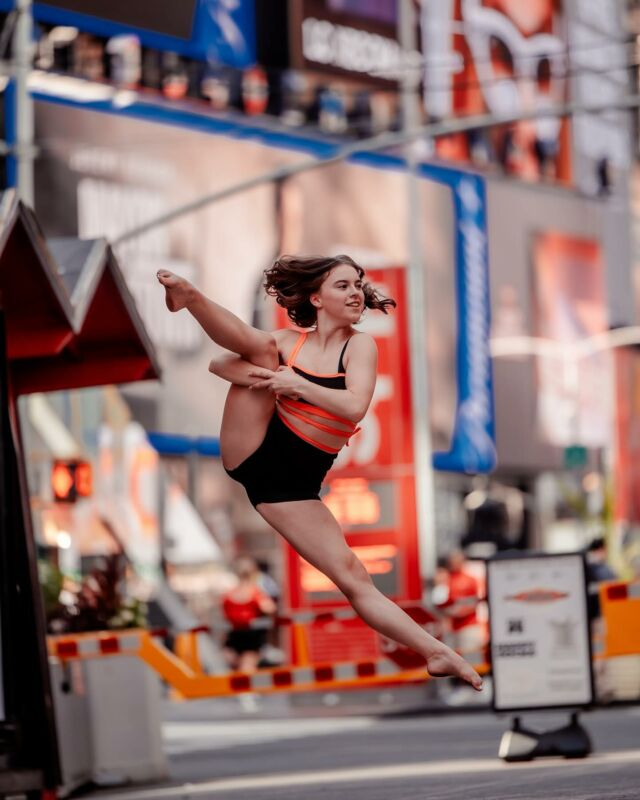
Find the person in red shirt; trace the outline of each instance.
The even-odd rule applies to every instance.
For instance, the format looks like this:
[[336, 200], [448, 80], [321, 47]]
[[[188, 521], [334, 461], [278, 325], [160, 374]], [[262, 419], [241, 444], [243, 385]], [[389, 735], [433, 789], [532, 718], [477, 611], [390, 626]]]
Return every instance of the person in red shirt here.
[[452, 646], [462, 654], [475, 652], [481, 649], [484, 641], [483, 628], [478, 619], [477, 612], [477, 606], [481, 596], [481, 590], [480, 581], [465, 568], [466, 560], [462, 551], [458, 549], [451, 552], [447, 558], [448, 578], [448, 595], [446, 601], [441, 606], [449, 618], [452, 637]]
[[262, 591], [259, 585], [259, 571], [256, 563], [251, 557], [240, 557], [236, 563], [236, 572], [239, 583], [222, 597], [222, 608], [225, 617], [232, 627], [226, 638], [224, 646], [225, 656], [231, 668], [243, 672], [254, 672], [257, 667], [261, 648], [265, 644], [267, 636], [267, 628], [257, 629], [251, 627], [251, 623], [263, 616], [274, 614], [276, 610], [275, 602]]

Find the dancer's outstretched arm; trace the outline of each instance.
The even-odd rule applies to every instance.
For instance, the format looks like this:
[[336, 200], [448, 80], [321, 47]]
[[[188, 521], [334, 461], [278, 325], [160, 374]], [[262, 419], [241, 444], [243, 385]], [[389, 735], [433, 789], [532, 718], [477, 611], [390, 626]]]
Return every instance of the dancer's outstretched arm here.
[[[209, 371], [221, 378], [235, 385], [245, 387], [253, 386], [262, 380], [252, 374], [256, 369], [260, 369], [261, 365], [233, 352], [225, 352], [210, 361]], [[278, 329], [269, 334], [280, 348], [287, 347], [287, 340], [291, 333], [289, 329]]]
[[209, 367], [209, 371], [215, 375], [235, 385], [245, 387], [252, 386], [259, 382], [261, 378], [257, 378], [250, 373], [256, 369], [256, 365], [233, 353], [226, 353], [211, 360]]

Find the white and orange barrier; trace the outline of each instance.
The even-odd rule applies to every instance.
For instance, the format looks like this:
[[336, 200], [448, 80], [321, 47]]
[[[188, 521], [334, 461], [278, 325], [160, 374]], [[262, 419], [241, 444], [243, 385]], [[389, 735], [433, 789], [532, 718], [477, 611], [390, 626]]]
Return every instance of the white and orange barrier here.
[[[345, 661], [332, 663], [310, 663], [307, 639], [307, 626], [350, 619], [355, 615], [351, 608], [305, 613], [258, 621], [253, 627], [264, 627], [274, 623], [291, 625], [296, 655], [294, 665], [258, 670], [252, 673], [205, 674], [199, 662], [197, 647], [197, 635], [210, 630], [204, 626], [176, 634], [176, 654], [169, 651], [159, 639], [166, 631], [151, 632], [139, 629], [116, 632], [112, 631], [48, 637], [49, 656], [64, 663], [77, 659], [109, 658], [124, 655], [135, 655], [148, 664], [179, 696], [190, 699], [233, 695], [245, 692], [263, 693], [324, 691], [367, 688], [425, 681], [430, 677], [425, 667], [403, 668], [390, 658]], [[613, 662], [640, 656], [640, 582], [605, 582], [600, 588], [603, 633], [596, 645], [595, 652], [598, 661], [609, 659]], [[488, 673], [490, 668], [484, 651], [463, 654], [482, 675]], [[406, 607], [419, 622], [428, 622], [438, 611], [414, 605]]]
[[640, 580], [629, 582], [606, 582], [601, 584], [599, 588], [601, 617], [602, 621], [602, 652], [601, 657], [611, 657], [635, 655], [640, 655]]
[[[395, 662], [384, 658], [371, 661], [346, 662], [260, 669], [253, 673], [231, 673], [223, 675], [206, 675], [193, 669], [168, 650], [149, 632], [142, 630], [132, 630], [123, 632], [100, 632], [66, 636], [48, 636], [49, 657], [65, 662], [76, 659], [84, 659], [134, 654], [147, 663], [164, 680], [183, 697], [191, 699], [231, 695], [246, 692], [264, 693], [351, 689], [425, 681], [430, 677], [424, 667], [408, 670], [399, 668]], [[482, 672], [487, 672], [487, 664], [478, 663], [477, 668]], [[477, 654], [477, 660], [482, 662], [482, 654]]]

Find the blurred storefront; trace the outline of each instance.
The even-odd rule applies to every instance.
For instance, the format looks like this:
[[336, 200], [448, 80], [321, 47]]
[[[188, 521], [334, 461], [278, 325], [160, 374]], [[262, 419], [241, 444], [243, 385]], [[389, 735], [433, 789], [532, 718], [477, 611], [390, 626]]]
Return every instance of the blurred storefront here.
[[[617, 204], [586, 197], [567, 190], [494, 181], [488, 182], [493, 328], [495, 340], [521, 336], [543, 337], [565, 345], [634, 322], [634, 311], [629, 264], [628, 219]], [[605, 351], [570, 365], [550, 356], [528, 354], [494, 360], [498, 467], [494, 477], [524, 489], [534, 525], [528, 535], [528, 545], [558, 550], [582, 547], [607, 524], [609, 469], [616, 419], [615, 362], [613, 353]], [[572, 465], [569, 458], [573, 447], [583, 453], [583, 460]], [[577, 370], [577, 383], [569, 379], [573, 367]]]
[[[633, 323], [636, 314], [631, 297], [628, 186], [631, 128], [629, 115], [614, 106], [629, 90], [629, 64], [634, 57], [627, 40], [627, 8], [622, 0], [594, 4], [584, 0], [520, 2], [508, 0], [453, 0], [421, 4], [425, 108], [431, 119], [472, 114], [516, 115], [536, 112], [567, 101], [611, 103], [611, 109], [597, 114], [579, 114], [567, 119], [542, 117], [439, 139], [435, 150], [441, 158], [461, 160], [486, 173], [492, 304], [492, 337], [541, 337], [566, 343]], [[508, 543], [560, 550], [581, 547], [609, 526], [613, 485], [610, 479], [616, 412], [613, 356], [608, 351], [583, 361], [578, 368], [578, 389], [570, 385], [567, 367], [555, 358], [524, 356], [494, 361], [498, 466], [491, 479], [476, 481], [465, 502], [474, 529], [474, 510], [486, 503], [501, 503], [508, 528], [490, 534], [497, 542], [506, 532]], [[483, 533], [471, 530], [477, 540]]]

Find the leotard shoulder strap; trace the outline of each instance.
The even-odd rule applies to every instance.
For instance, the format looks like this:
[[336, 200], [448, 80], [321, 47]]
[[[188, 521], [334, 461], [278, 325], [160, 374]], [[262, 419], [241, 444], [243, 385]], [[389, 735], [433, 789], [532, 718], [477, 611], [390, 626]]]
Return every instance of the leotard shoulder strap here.
[[341, 351], [338, 364], [338, 374], [344, 374], [345, 370], [343, 362], [344, 356], [348, 345], [350, 341], [353, 336], [350, 336], [346, 341]]
[[291, 367], [295, 365], [295, 360], [301, 348], [306, 340], [308, 335], [307, 332], [301, 332], [297, 341], [287, 360], [287, 366]]

